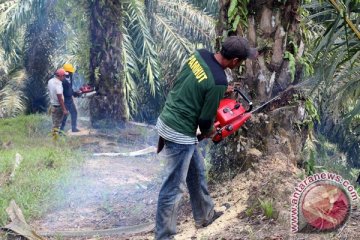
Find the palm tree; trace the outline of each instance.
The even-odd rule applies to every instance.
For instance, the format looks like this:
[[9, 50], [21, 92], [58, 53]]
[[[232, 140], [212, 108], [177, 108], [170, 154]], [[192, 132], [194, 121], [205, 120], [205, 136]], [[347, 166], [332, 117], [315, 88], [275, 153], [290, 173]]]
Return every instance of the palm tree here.
[[[305, 83], [311, 83], [309, 89], [313, 90], [310, 96], [314, 99], [313, 103], [318, 106], [322, 124], [317, 127], [322, 132], [327, 132], [327, 135], [337, 139], [343, 145], [343, 149], [351, 152], [350, 157], [353, 161], [359, 159], [359, 46], [359, 32], [356, 27], [359, 23], [359, 6], [357, 1], [342, 2], [338, 4], [332, 0], [320, 3], [316, 2], [311, 4], [302, 6], [299, 1], [250, 1], [222, 0], [221, 7], [218, 35], [236, 34], [248, 37], [250, 44], [264, 50], [257, 62], [247, 61], [243, 72], [235, 73], [242, 79], [246, 79], [240, 83], [244, 88], [248, 87], [254, 102], [263, 102], [289, 86], [305, 80], [306, 76], [315, 75]], [[221, 154], [222, 167], [235, 166], [244, 163], [240, 161], [234, 162], [234, 158], [241, 159], [244, 155], [228, 157], [227, 151], [235, 151], [241, 144], [235, 136], [227, 149], [223, 149], [216, 154]], [[250, 134], [253, 142], [259, 143], [257, 147], [266, 150], [266, 143], [270, 141], [264, 136], [252, 135], [248, 131], [242, 134]], [[304, 105], [310, 117], [317, 118], [318, 114], [309, 112], [310, 99]], [[302, 140], [297, 152], [301, 152], [304, 141]], [[273, 115], [269, 122], [274, 122], [277, 115]], [[301, 21], [301, 17], [310, 16], [305, 21]], [[280, 118], [275, 121], [285, 124]], [[317, 109], [310, 105], [311, 110]], [[247, 147], [252, 147], [251, 143]]]
[[[14, 74], [11, 74], [12, 70], [12, 63], [7, 60], [5, 51], [0, 47], [0, 118], [15, 116], [17, 114], [23, 112], [25, 108], [24, 105], [21, 91], [19, 90], [22, 85], [22, 83], [18, 78], [14, 79]], [[14, 5], [14, 3], [8, 2], [0, 2], [0, 22], [4, 23], [7, 11]]]
[[24, 55], [24, 64], [28, 77], [25, 83], [25, 87], [24, 91], [27, 98], [27, 113], [46, 112], [48, 104], [47, 95], [47, 82], [51, 76], [53, 66], [51, 57], [64, 38], [62, 22], [58, 21], [54, 12], [57, 0], [51, 0], [49, 1], [45, 1], [34, 9], [36, 17], [34, 21], [27, 25], [25, 34]]
[[[129, 13], [129, 17], [124, 21], [130, 33], [129, 38], [134, 44], [128, 43], [135, 50], [136, 58], [128, 57], [125, 59], [139, 59], [140, 63], [139, 68], [140, 72], [149, 73], [153, 73], [154, 77], [144, 76], [139, 79], [149, 79], [146, 81], [135, 81], [138, 92], [138, 113], [134, 115], [135, 119], [151, 121], [155, 120], [167, 94], [178, 71], [190, 53], [197, 47], [205, 47], [211, 50], [215, 33], [214, 29], [215, 21], [213, 17], [195, 5], [195, 3], [205, 6], [210, 6], [217, 1], [170, 1], [166, 0], [155, 1], [149, 0], [145, 2], [145, 6], [139, 1], [130, 1], [125, 11]], [[147, 59], [151, 59], [150, 63]], [[148, 64], [140, 64], [144, 62]], [[148, 68], [152, 65], [152, 69]]]
[[122, 15], [121, 3], [114, 1], [104, 1], [96, 0], [89, 3], [90, 21], [90, 40], [91, 44], [90, 53], [90, 83], [96, 87], [98, 95], [91, 99], [90, 106], [90, 113], [93, 126], [97, 126], [101, 124], [113, 126], [124, 122], [127, 118], [128, 112], [125, 97], [123, 75], [123, 65], [121, 56], [122, 50], [122, 35], [121, 31]]
[[315, 59], [314, 62], [317, 70], [314, 75], [315, 83], [313, 91], [313, 97], [319, 108], [321, 119], [321, 123], [318, 127], [319, 132], [327, 136], [334, 142], [340, 145], [341, 149], [348, 153], [349, 159], [353, 165], [360, 166], [359, 158], [360, 154], [360, 103], [359, 99], [360, 95], [360, 30], [358, 29], [360, 16], [360, 3], [357, 1], [338, 2], [331, 0], [323, 2], [315, 2], [305, 7], [310, 13], [308, 18], [311, 25], [311, 32], [316, 40], [313, 45]]
[[[300, 0], [276, 1], [266, 1], [252, 0], [248, 1], [230, 0], [221, 0], [220, 5], [220, 13], [218, 26], [216, 47], [220, 48], [220, 42], [229, 35], [237, 35], [246, 37], [252, 47], [257, 47], [261, 53], [257, 60], [246, 60], [243, 66], [233, 73], [236, 83], [249, 94], [255, 104], [264, 102], [281, 93], [291, 85], [301, 82], [308, 61], [305, 56], [306, 50], [300, 28]], [[264, 152], [272, 149], [272, 134], [275, 129], [284, 128], [287, 134], [291, 134], [291, 145], [295, 153], [301, 152], [302, 139], [297, 132], [294, 132], [291, 122], [296, 120], [296, 109], [302, 108], [301, 103], [294, 105], [290, 112], [280, 110], [273, 114], [267, 119], [263, 118], [259, 124], [253, 123], [248, 131], [244, 130], [240, 135], [233, 135], [212, 149], [213, 158], [211, 174], [215, 177], [224, 177], [224, 173], [236, 174], [235, 170], [250, 166], [244, 159], [248, 159], [247, 151], [254, 148]], [[286, 104], [291, 100], [291, 91], [287, 98], [274, 103], [277, 108]]]
[[[178, 1], [174, 2], [164, 1], [147, 1], [129, 0], [122, 3], [123, 13], [121, 30], [123, 38], [121, 44], [123, 64], [123, 73], [124, 89], [128, 111], [126, 118], [130, 115], [135, 119], [151, 121], [156, 118], [161, 107], [167, 91], [178, 70], [189, 54], [199, 43], [203, 43], [206, 47], [211, 48], [211, 41], [214, 35], [214, 21], [209, 15], [205, 14], [199, 9], [185, 1]], [[167, 79], [162, 82], [161, 79]]]
[[[117, 95], [115, 102], [125, 104], [121, 109], [113, 109], [110, 105], [105, 112], [115, 121], [128, 119], [130, 115], [142, 119], [157, 115], [159, 109], [168, 89], [167, 84], [172, 82], [176, 72], [192, 50], [200, 43], [210, 49], [214, 26], [212, 18], [202, 12], [202, 10], [185, 1], [177, 1], [176, 4], [166, 1], [145, 1], [146, 4], [156, 2], [154, 11], [146, 11], [144, 2], [136, 0], [123, 1], [120, 6], [106, 7], [99, 5], [100, 1], [51, 1], [46, 4], [43, 0], [19, 1], [12, 4], [7, 4], [7, 16], [12, 15], [1, 28], [3, 32], [2, 36], [6, 36], [2, 42], [7, 58], [21, 66], [22, 54], [25, 54], [25, 66], [30, 73], [27, 86], [27, 92], [30, 112], [39, 111], [33, 107], [41, 105], [44, 110], [45, 93], [44, 88], [45, 75], [49, 75], [49, 63], [60, 67], [66, 60], [74, 63], [81, 71], [98, 89], [100, 98], [114, 91], [111, 85], [116, 84], [116, 92], [111, 98]], [[65, 30], [68, 38], [62, 38], [56, 42], [46, 29], [55, 30], [54, 22], [45, 23], [51, 9], [56, 12], [53, 18], [62, 21], [61, 26], [57, 24], [57, 29]], [[118, 40], [110, 44], [100, 35], [108, 30], [120, 35]], [[101, 20], [97, 14], [108, 11], [113, 14], [122, 9], [124, 14], [112, 16], [111, 20]], [[101, 111], [96, 110], [98, 105], [95, 97], [91, 109], [94, 121], [102, 115]], [[213, 6], [216, 1], [194, 1], [198, 6], [205, 7]], [[118, 33], [106, 27], [102, 28], [103, 21], [107, 24], [116, 24]], [[90, 20], [91, 26], [87, 31], [86, 22]], [[108, 72], [112, 67], [118, 76]], [[112, 50], [111, 59], [105, 59]], [[25, 39], [24, 42], [14, 41], [14, 39]], [[117, 54], [121, 58], [114, 57], [114, 49]], [[152, 18], [154, 25], [147, 24]], [[125, 98], [118, 96], [122, 91]], [[37, 60], [41, 57], [43, 64]], [[113, 68], [109, 62], [115, 63]], [[103, 51], [99, 46], [106, 47]], [[40, 34], [40, 38], [33, 37]], [[167, 79], [161, 83], [160, 79]], [[35, 46], [30, 49], [26, 46]], [[91, 51], [91, 57], [87, 52]], [[49, 59], [51, 52], [53, 56]], [[33, 86], [38, 83], [38, 87]]]
[[[156, 8], [149, 12], [146, 7], [151, 1], [126, 0], [122, 2], [120, 6], [106, 5], [99, 5], [99, 1], [93, 1], [87, 7], [91, 24], [90, 31], [91, 36], [90, 67], [89, 75], [90, 81], [98, 89], [99, 95], [91, 100], [91, 117], [93, 124], [100, 120], [104, 122], [109, 119], [112, 125], [117, 122], [122, 123], [131, 116], [136, 119], [145, 120], [154, 119], [157, 115], [167, 90], [163, 87], [172, 82], [175, 74], [170, 75], [171, 70], [177, 71], [186, 58], [189, 52], [193, 50], [200, 41], [210, 48], [214, 25], [212, 19], [194, 6], [184, 1], [179, 1], [175, 4], [168, 1], [156, 1]], [[109, 40], [104, 37], [110, 35], [105, 31], [116, 31], [107, 27], [109, 25], [115, 26], [119, 39], [109, 44]], [[104, 12], [109, 12], [111, 16], [106, 19], [97, 19]], [[150, 26], [151, 19], [153, 20], [154, 28]], [[166, 78], [167, 82], [160, 82], [162, 78]], [[111, 106], [115, 101], [119, 106]], [[114, 66], [109, 63], [117, 62]], [[124, 106], [120, 107], [121, 101]], [[111, 71], [116, 72], [115, 76]]]
[[41, 112], [45, 112], [47, 108], [47, 98], [46, 83], [50, 75], [49, 69], [53, 68], [50, 58], [59, 41], [61, 41], [62, 27], [60, 23], [56, 20], [55, 14], [53, 9], [57, 2], [56, 0], [47, 1], [41, 0], [32, 0], [28, 1], [18, 1], [13, 3], [6, 11], [4, 15], [10, 18], [0, 27], [2, 35], [1, 43], [6, 53], [6, 57], [15, 69], [24, 67], [26, 72], [23, 91], [26, 99], [26, 108], [28, 113]]
[[[23, 75], [16, 68], [19, 58], [18, 51], [19, 49], [15, 47], [12, 52], [7, 52], [2, 48], [0, 46], [0, 118], [9, 117], [15, 116], [15, 115], [24, 111], [25, 110], [24, 101], [25, 100], [21, 91], [21, 87], [23, 86], [22, 79]], [[6, 37], [3, 32], [8, 15], [16, 5], [16, 1], [0, 1], [0, 25], [1, 39], [2, 43]]]

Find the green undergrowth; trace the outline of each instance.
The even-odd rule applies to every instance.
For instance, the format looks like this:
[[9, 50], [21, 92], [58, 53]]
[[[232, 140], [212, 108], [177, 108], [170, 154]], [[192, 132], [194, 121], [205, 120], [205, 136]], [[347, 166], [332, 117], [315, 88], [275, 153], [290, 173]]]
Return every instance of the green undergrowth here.
[[[50, 134], [51, 124], [50, 117], [43, 115], [31, 115], [8, 119], [0, 119], [0, 223], [2, 227], [10, 221], [5, 210], [13, 199], [21, 209], [26, 219], [28, 220], [39, 217], [50, 208], [57, 201], [61, 200], [62, 197], [57, 189], [60, 186], [64, 186], [69, 179], [70, 173], [70, 169], [76, 167], [82, 160], [79, 150], [79, 139], [62, 137], [58, 141], [54, 142]], [[15, 170], [16, 156], [21, 156], [22, 160]]]
[[270, 219], [274, 217], [274, 211], [275, 213], [273, 201], [269, 200], [262, 200], [259, 198], [258, 200], [260, 204], [260, 206], [262, 210], [263, 214], [266, 218]]

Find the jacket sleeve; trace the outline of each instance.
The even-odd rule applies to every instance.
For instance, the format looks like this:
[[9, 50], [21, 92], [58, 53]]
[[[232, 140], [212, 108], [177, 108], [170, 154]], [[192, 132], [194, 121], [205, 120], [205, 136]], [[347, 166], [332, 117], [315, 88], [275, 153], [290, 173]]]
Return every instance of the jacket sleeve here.
[[227, 86], [219, 85], [211, 88], [207, 93], [205, 97], [204, 104], [201, 111], [200, 118], [199, 116], [198, 123], [199, 127], [202, 134], [206, 134], [211, 132], [213, 128], [214, 121], [216, 116], [217, 109], [219, 105], [220, 101], [223, 97], [226, 90]]

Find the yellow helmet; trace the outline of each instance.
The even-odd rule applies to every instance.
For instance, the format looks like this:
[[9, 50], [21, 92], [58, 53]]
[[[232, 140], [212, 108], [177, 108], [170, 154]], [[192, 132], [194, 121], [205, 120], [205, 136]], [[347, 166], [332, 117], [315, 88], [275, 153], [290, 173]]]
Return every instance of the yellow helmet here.
[[72, 64], [66, 63], [63, 65], [63, 68], [66, 72], [73, 73], [75, 72], [75, 69]]

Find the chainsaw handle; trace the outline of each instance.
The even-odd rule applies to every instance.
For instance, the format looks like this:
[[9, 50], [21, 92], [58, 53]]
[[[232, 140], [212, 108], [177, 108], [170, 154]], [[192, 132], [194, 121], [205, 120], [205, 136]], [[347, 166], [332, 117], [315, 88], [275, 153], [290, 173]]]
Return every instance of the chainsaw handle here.
[[248, 99], [246, 95], [242, 93], [239, 89], [235, 88], [234, 87], [234, 92], [236, 92], [236, 93], [241, 95], [243, 99], [247, 102], [249, 106], [247, 110], [246, 109], [246, 113], [251, 111], [253, 107], [253, 103]]

